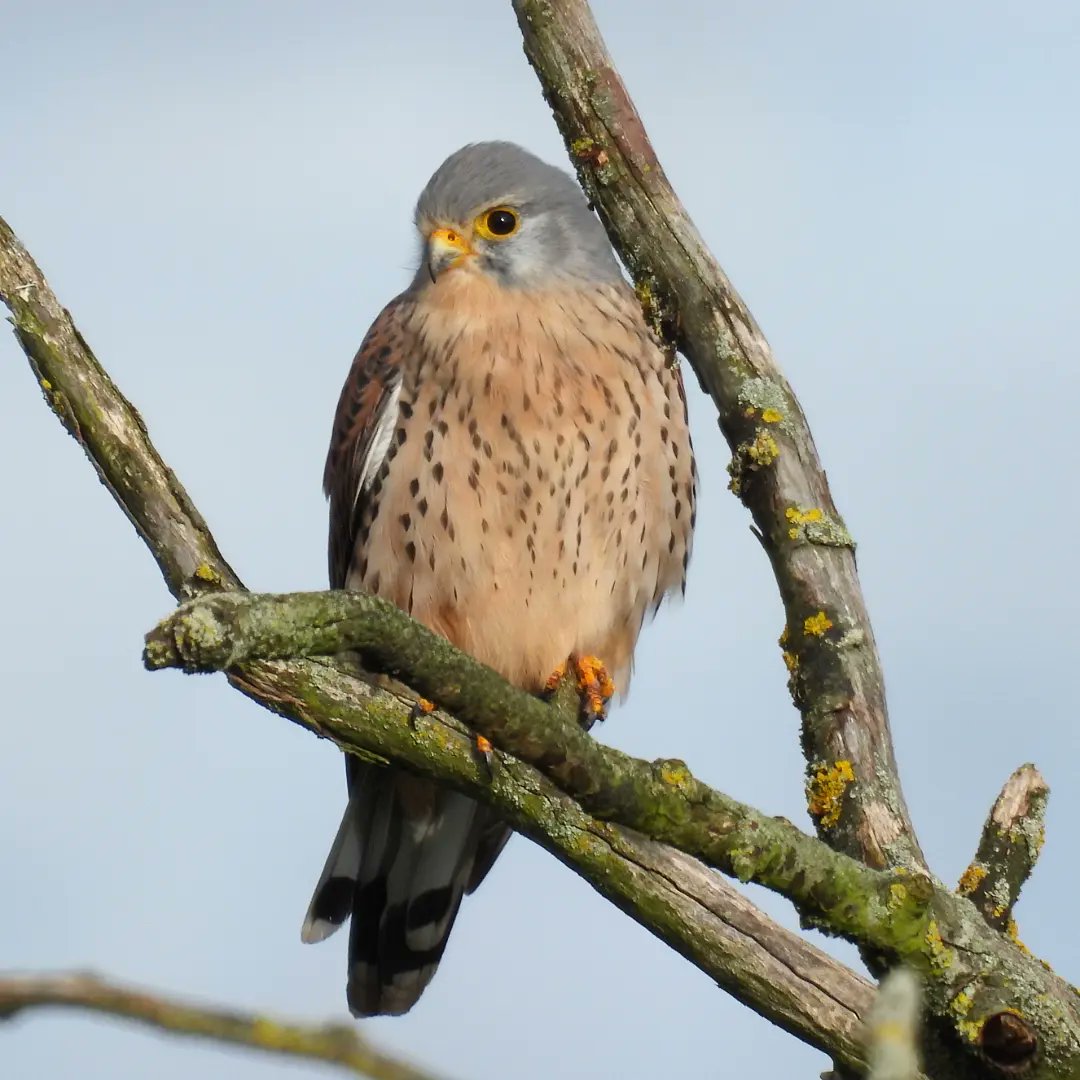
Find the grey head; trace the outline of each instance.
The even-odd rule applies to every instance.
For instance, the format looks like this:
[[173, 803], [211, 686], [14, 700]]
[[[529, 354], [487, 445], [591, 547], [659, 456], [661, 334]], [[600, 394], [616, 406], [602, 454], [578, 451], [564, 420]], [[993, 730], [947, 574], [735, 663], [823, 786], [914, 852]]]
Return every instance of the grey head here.
[[412, 288], [426, 288], [448, 270], [485, 273], [495, 278], [502, 287], [531, 289], [578, 283], [596, 284], [621, 280], [620, 268], [600, 222], [591, 211], [577, 183], [570, 176], [510, 142], [486, 142], [467, 145], [450, 156], [432, 176], [418, 200], [414, 219], [422, 241], [421, 263]]

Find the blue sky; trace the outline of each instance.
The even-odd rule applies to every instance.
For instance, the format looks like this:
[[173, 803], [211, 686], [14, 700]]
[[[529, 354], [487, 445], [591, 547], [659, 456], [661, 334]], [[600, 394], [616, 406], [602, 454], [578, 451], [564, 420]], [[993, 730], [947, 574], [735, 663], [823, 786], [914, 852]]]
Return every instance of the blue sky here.
[[[993, 795], [1016, 764], [1035, 760], [1052, 786], [1048, 847], [1017, 911], [1022, 937], [1069, 979], [1080, 980], [1072, 828], [1080, 813], [1075, 695], [1078, 375], [1076, 283], [1080, 10], [1068, 3], [823, 4], [665, 1], [662, 17], [646, 6], [604, 0], [593, 7], [673, 183], [772, 342], [808, 413], [841, 511], [859, 544], [859, 565], [884, 663], [904, 788], [933, 869], [950, 880], [966, 866]], [[271, 591], [323, 586], [326, 513], [318, 486], [334, 403], [354, 350], [373, 316], [412, 272], [414, 196], [445, 155], [468, 140], [511, 137], [556, 163], [566, 160], [504, 2], [368, 4], [237, 1], [179, 5], [42, 1], [5, 11], [0, 63], [10, 93], [0, 150], [0, 205], [211, 524], [224, 551], [250, 586]], [[0, 637], [4, 730], [0, 769], [0, 839], [7, 888], [0, 890], [0, 965], [8, 969], [89, 967], [190, 996], [313, 1019], [344, 1017], [344, 940], [302, 947], [299, 924], [342, 806], [342, 767], [335, 749], [244, 701], [219, 679], [142, 672], [141, 636], [171, 605], [147, 552], [40, 399], [15, 341], [0, 336], [0, 460], [4, 460], [0, 558], [6, 571]], [[412, 1015], [367, 1025], [370, 1036], [452, 1077], [816, 1075], [825, 1060], [746, 1011], [527, 841], [516, 840], [461, 915], [439, 976]], [[767, 811], [806, 823], [797, 727], [776, 642], [784, 619], [770, 572], [740, 504], [725, 490], [727, 451], [691, 376], [692, 419], [703, 481], [698, 538], [686, 603], [666, 609], [642, 640], [633, 691], [601, 736], [638, 756], [680, 756], [708, 782]], [[319, 1067], [163, 1039], [98, 1020], [39, 1014], [0, 1031], [0, 1054], [10, 1077], [272, 1079], [327, 1074]], [[755, 898], [793, 926], [786, 904], [755, 890]]]

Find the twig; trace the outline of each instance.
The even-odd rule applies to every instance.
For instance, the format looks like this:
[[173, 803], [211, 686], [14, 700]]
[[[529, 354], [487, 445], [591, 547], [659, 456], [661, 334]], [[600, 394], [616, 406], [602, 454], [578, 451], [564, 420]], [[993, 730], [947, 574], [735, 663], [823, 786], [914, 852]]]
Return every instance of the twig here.
[[854, 546], [835, 507], [807, 422], [761, 331], [706, 246], [669, 183], [584, 0], [512, 0], [526, 49], [583, 183], [637, 285], [638, 292], [658, 331], [679, 346], [717, 407], [721, 427], [732, 450], [732, 487], [751, 512], [774, 570], [788, 618], [783, 647], [795, 702], [802, 712], [811, 801], [822, 838], [873, 866], [926, 867], [901, 794], [888, 723], [880, 663], [856, 572]]
[[998, 796], [984, 825], [975, 857], [960, 879], [958, 891], [973, 901], [993, 928], [1003, 931], [1016, 929], [1012, 923], [1012, 911], [1023, 886], [1031, 875], [1044, 841], [1044, 821], [1049, 788], [1034, 764], [1024, 764], [1012, 773]]
[[121, 985], [89, 973], [51, 974], [0, 975], [0, 1019], [10, 1019], [25, 1011], [43, 1007], [57, 1007], [85, 1010], [131, 1020], [169, 1033], [246, 1046], [272, 1053], [334, 1064], [374, 1080], [435, 1080], [434, 1075], [392, 1058], [373, 1048], [350, 1024], [301, 1025], [258, 1015], [205, 1006]]

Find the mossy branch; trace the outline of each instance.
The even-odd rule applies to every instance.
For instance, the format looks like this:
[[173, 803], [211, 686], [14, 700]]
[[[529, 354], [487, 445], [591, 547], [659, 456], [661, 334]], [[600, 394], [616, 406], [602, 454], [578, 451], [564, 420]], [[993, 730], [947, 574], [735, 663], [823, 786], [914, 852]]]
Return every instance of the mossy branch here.
[[[451, 718], [435, 713], [415, 727], [410, 723], [412, 699], [332, 662], [296, 661], [287, 663], [253, 663], [228, 675], [232, 684], [258, 703], [336, 741], [345, 750], [377, 760], [393, 759], [444, 782], [481, 793], [517, 829], [553, 853], [613, 903], [659, 937], [740, 1000], [776, 1024], [856, 1070], [863, 1061], [860, 1017], [867, 1014], [874, 990], [864, 979], [768, 918], [745, 897], [687, 855], [615, 826], [595, 820], [532, 768], [504, 758], [491, 782], [478, 765], [469, 740]], [[103, 370], [31, 257], [4, 221], [0, 220], [0, 293], [47, 403], [82, 447], [103, 482], [150, 548], [174, 597], [238, 587], [239, 579], [222, 557], [203, 519], [151, 442], [139, 415]]]
[[1015, 927], [1012, 922], [1012, 911], [1022, 888], [1032, 873], [1045, 838], [1045, 811], [1049, 793], [1048, 785], [1033, 764], [1024, 764], [1012, 773], [997, 798], [984, 825], [975, 857], [960, 879], [958, 891], [972, 900], [983, 914], [989, 925], [1000, 931], [1011, 931], [1015, 938]]
[[337, 1065], [355, 1074], [377, 1080], [435, 1080], [434, 1076], [377, 1050], [349, 1024], [302, 1025], [265, 1016], [206, 1006], [118, 984], [89, 973], [55, 974], [0, 974], [0, 1020], [12, 1019], [22, 1013], [46, 1007], [82, 1010], [130, 1020], [174, 1035], [189, 1036], [253, 1048], [270, 1053]]
[[853, 543], [836, 508], [804, 414], [753, 317], [710, 252], [669, 183], [585, 0], [512, 0], [525, 47], [582, 182], [630, 273], [657, 332], [683, 353], [716, 406], [720, 425], [732, 451], [731, 488], [749, 509], [770, 559], [785, 607], [787, 627], [782, 645], [793, 698], [801, 712], [809, 778], [845, 762], [853, 780], [816, 824], [828, 843], [876, 867], [926, 868], [900, 789], [889, 728], [881, 667], [856, 570]]
[[[772, 818], [703, 784], [678, 760], [646, 762], [600, 744], [561, 711], [504, 682], [500, 676], [384, 601], [359, 593], [325, 592], [266, 596], [229, 592], [188, 601], [147, 635], [147, 666], [206, 670], [227, 664], [276, 668], [261, 656], [288, 656], [292, 631], [298, 652], [359, 650], [368, 665], [402, 679], [490, 741], [517, 762], [532, 765], [596, 820], [616, 822], [676, 848], [745, 881], [761, 884], [793, 901], [806, 921], [910, 968], [926, 982], [928, 1007], [963, 1043], [987, 1053], [981, 1037], [987, 1023], [996, 1031], [1003, 1013], [1019, 1015], [1012, 1047], [1033, 1047], [1039, 1034], [1045, 1061], [1080, 1060], [1080, 997], [986, 923], [971, 903], [924, 876], [901, 868], [879, 872], [807, 835], [783, 819]], [[280, 710], [340, 743], [428, 768], [380, 734], [364, 730], [365, 716], [350, 716], [336, 698], [316, 696], [311, 686], [282, 696]], [[467, 777], [438, 775], [502, 809], [496, 784], [477, 768]], [[254, 686], [261, 701], [268, 698], [265, 683]], [[251, 676], [233, 673], [242, 689]]]

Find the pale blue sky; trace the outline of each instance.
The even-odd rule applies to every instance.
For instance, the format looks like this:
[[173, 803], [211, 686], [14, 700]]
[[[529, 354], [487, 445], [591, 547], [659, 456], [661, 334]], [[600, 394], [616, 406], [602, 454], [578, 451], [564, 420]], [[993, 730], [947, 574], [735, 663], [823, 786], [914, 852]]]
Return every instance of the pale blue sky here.
[[[1073, 831], [1080, 812], [1076, 694], [1076, 416], [1080, 406], [1076, 285], [1080, 8], [1071, 3], [718, 3], [597, 1], [595, 11], [673, 182], [773, 343], [809, 415], [841, 510], [859, 543], [859, 564], [883, 657], [905, 790], [933, 868], [953, 879], [966, 865], [992, 797], [1013, 766], [1034, 759], [1053, 785], [1047, 848], [1017, 913], [1023, 938], [1071, 980], [1080, 979]], [[41, 0], [3, 9], [0, 66], [8, 90], [0, 146], [0, 211], [19, 232], [211, 524], [225, 553], [251, 587], [279, 591], [323, 585], [325, 512], [318, 485], [333, 407], [354, 350], [374, 314], [411, 273], [411, 202], [434, 167], [462, 142], [504, 136], [563, 163], [561, 144], [523, 55], [508, 4], [495, 0], [374, 5], [339, 2], [83, 3]], [[344, 940], [302, 947], [299, 924], [342, 806], [342, 769], [336, 750], [244, 701], [219, 679], [142, 672], [141, 636], [171, 605], [150, 557], [39, 397], [19, 349], [6, 335], [0, 338], [1, 563], [6, 568], [0, 658], [5, 736], [0, 761], [0, 967], [93, 968], [179, 993], [312, 1019], [344, 1016]], [[461, 915], [439, 976], [412, 1015], [366, 1026], [372, 1037], [456, 1078], [816, 1076], [825, 1060], [748, 1013], [539, 850], [518, 839]], [[642, 642], [633, 692], [601, 736], [639, 756], [683, 756], [699, 775], [740, 799], [806, 824], [796, 723], [776, 642], [784, 618], [746, 513], [725, 490], [727, 455], [707, 401], [692, 388], [692, 418], [703, 478], [700, 529], [687, 602], [664, 612]], [[0, 1030], [0, 1072], [14, 1079], [272, 1080], [331, 1074], [318, 1067], [166, 1040], [97, 1020], [35, 1015]], [[791, 924], [785, 903], [754, 893]]]

